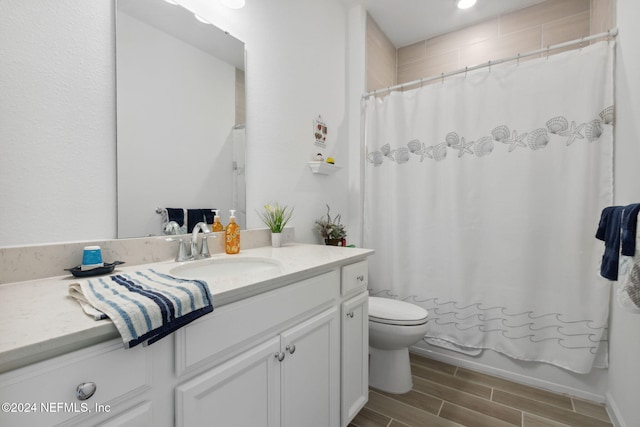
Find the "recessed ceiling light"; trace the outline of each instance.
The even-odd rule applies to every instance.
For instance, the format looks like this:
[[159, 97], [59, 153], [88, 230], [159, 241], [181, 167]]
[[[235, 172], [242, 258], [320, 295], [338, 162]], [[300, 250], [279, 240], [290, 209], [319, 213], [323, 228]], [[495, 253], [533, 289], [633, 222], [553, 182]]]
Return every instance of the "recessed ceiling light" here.
[[476, 1], [477, 0], [458, 0], [457, 3], [457, 7], [460, 9], [467, 9], [475, 5]]

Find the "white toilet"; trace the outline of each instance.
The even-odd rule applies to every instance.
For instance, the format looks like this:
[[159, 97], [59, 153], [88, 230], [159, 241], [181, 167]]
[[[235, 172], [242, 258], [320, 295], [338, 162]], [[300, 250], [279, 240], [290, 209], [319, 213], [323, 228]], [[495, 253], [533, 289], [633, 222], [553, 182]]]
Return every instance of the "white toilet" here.
[[423, 338], [427, 331], [427, 319], [428, 313], [425, 309], [410, 303], [386, 298], [374, 297], [369, 297], [369, 338], [370, 362], [369, 385], [375, 388], [391, 393], [401, 394], [412, 390], [412, 379], [408, 348]]

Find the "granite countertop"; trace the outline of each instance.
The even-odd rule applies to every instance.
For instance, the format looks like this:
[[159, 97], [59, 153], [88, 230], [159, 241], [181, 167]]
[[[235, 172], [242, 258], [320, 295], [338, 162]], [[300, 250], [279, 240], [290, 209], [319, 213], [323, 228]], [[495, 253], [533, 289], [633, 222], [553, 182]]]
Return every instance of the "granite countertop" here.
[[[68, 275], [21, 282], [9, 283], [0, 285], [0, 373], [102, 342], [119, 337], [117, 330], [110, 320], [95, 321], [84, 313], [77, 302], [68, 296], [68, 285], [82, 279]], [[280, 273], [246, 273], [207, 280], [216, 308], [309, 277], [337, 266], [362, 260], [373, 254], [374, 250], [291, 243], [280, 248], [262, 247], [243, 250], [237, 255], [215, 254], [211, 259], [234, 258], [269, 258], [280, 267]], [[115, 270], [114, 274], [151, 268], [164, 272], [183, 264], [172, 261], [130, 266], [123, 265]], [[203, 260], [188, 263], [207, 262]]]

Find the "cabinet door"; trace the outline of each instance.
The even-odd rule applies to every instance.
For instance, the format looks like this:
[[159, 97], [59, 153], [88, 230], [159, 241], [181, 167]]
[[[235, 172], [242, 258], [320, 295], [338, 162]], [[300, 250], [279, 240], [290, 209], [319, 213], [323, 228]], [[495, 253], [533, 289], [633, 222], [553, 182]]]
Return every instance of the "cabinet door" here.
[[368, 290], [342, 303], [342, 339], [341, 356], [342, 360], [341, 397], [341, 409], [342, 427], [347, 426], [368, 400], [368, 295]]
[[176, 390], [176, 426], [197, 427], [208, 425], [223, 426], [279, 427], [280, 423], [280, 363], [277, 358], [280, 353], [280, 337], [274, 338], [179, 386]]
[[282, 350], [286, 356], [282, 362], [282, 427], [334, 427], [339, 425], [339, 377], [339, 320], [337, 307], [334, 307], [290, 329], [282, 334]]

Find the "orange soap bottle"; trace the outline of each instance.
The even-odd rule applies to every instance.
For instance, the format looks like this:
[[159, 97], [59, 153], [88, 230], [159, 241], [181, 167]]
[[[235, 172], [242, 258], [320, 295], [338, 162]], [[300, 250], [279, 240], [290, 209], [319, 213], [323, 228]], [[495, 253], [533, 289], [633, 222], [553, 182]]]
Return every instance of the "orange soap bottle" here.
[[214, 216], [214, 221], [211, 228], [212, 228], [211, 232], [217, 232], [224, 231], [224, 227], [220, 221], [220, 219], [219, 214], [218, 216], [219, 210], [217, 209], [213, 211], [215, 212]]
[[230, 210], [230, 214], [229, 223], [225, 229], [225, 252], [228, 254], [235, 254], [239, 253], [240, 249], [240, 228], [235, 220], [235, 210]]

